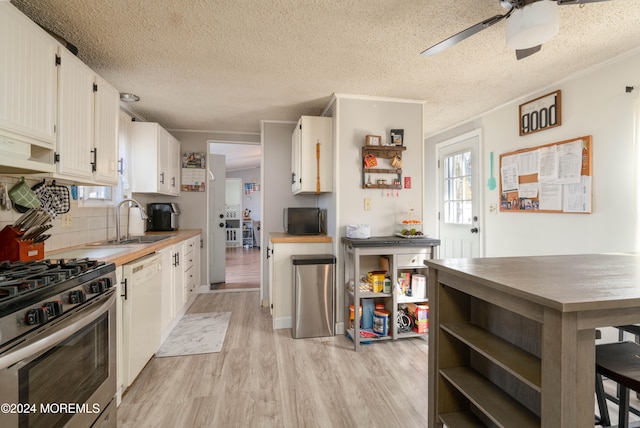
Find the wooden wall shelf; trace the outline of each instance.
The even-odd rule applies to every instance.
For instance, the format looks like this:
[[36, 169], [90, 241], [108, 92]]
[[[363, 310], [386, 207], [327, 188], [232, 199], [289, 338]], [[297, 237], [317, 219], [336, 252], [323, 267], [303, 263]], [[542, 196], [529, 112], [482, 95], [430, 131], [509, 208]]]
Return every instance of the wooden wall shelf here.
[[[402, 168], [368, 168], [362, 167], [362, 188], [377, 189], [402, 189], [401, 179], [402, 179]], [[362, 159], [364, 163], [364, 157], [368, 154], [372, 154], [381, 159], [390, 159], [396, 156], [401, 156], [406, 147], [402, 146], [362, 146]], [[366, 174], [393, 174], [397, 176], [390, 180], [393, 182], [389, 184], [367, 183]], [[392, 184], [395, 179], [398, 184]]]

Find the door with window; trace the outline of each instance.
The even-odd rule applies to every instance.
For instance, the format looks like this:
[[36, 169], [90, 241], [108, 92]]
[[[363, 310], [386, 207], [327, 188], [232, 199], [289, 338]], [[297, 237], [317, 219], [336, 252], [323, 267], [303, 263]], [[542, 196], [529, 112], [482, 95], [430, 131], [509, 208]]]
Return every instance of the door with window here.
[[437, 145], [439, 202], [439, 233], [441, 241], [440, 258], [457, 258], [480, 257], [482, 253], [481, 243], [480, 212], [481, 191], [479, 167], [480, 139], [480, 131], [475, 131]]

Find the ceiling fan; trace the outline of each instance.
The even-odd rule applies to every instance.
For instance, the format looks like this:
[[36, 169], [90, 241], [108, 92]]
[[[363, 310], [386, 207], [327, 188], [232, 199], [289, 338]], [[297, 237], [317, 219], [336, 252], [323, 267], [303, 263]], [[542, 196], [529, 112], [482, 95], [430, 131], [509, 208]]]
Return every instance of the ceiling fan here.
[[506, 30], [507, 46], [515, 50], [517, 60], [522, 59], [540, 51], [542, 43], [546, 42], [556, 35], [559, 30], [559, 18], [557, 6], [562, 5], [570, 5], [600, 2], [609, 0], [498, 0], [501, 6], [509, 11], [503, 15], [496, 15], [470, 27], [438, 43], [421, 52], [421, 56], [429, 56], [440, 52], [493, 25], [506, 19]]

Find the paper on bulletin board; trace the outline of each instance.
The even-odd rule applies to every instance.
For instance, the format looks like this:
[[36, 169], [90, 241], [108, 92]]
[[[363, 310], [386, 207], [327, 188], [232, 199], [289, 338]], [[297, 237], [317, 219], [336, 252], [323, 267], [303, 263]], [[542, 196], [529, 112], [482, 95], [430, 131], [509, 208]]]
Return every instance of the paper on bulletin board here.
[[205, 192], [206, 166], [206, 160], [205, 153], [191, 152], [193, 153], [183, 153], [182, 165], [181, 190], [187, 192]]
[[580, 176], [580, 183], [564, 184], [563, 187], [563, 212], [586, 213], [591, 213], [591, 191], [592, 181], [590, 176]]

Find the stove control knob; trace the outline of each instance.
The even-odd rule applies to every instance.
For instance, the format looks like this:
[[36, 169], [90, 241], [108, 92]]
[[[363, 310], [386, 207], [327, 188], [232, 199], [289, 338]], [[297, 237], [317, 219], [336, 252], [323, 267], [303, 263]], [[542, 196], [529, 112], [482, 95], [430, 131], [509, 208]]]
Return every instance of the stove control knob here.
[[49, 301], [51, 302], [46, 302], [44, 306], [42, 307], [44, 308], [46, 312], [48, 317], [53, 317], [61, 315], [63, 312], [62, 302], [60, 301]]
[[92, 282], [89, 287], [91, 293], [96, 294], [102, 293], [107, 289], [103, 280], [98, 280], [93, 282]]
[[105, 285], [105, 289], [111, 288], [113, 286], [111, 278], [106, 277], [104, 278], [103, 278], [99, 281], [103, 281]]
[[69, 293], [69, 295], [68, 299], [70, 304], [77, 304], [84, 303], [86, 300], [86, 295], [84, 291], [82, 290], [74, 290]]
[[46, 310], [43, 308], [36, 308], [28, 311], [25, 318], [26, 325], [34, 325], [43, 324], [47, 322], [48, 318]]

